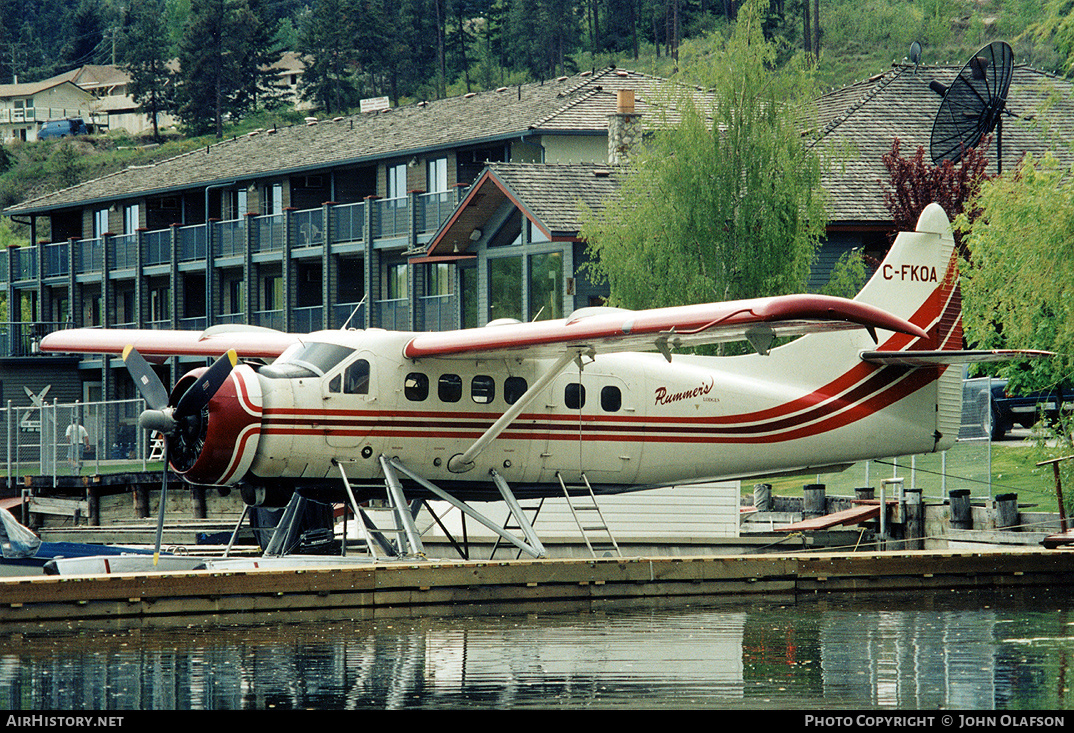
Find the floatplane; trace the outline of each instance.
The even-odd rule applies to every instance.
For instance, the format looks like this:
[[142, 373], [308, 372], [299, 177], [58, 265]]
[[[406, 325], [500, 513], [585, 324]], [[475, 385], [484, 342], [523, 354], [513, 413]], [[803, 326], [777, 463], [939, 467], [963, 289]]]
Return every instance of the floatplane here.
[[[955, 443], [961, 420], [962, 372], [955, 364], [1041, 356], [1044, 352], [962, 350], [961, 309], [952, 229], [940, 205], [925, 209], [914, 232], [901, 232], [876, 272], [855, 299], [803, 294], [645, 310], [586, 307], [561, 320], [535, 322], [497, 321], [483, 327], [441, 332], [340, 329], [297, 335], [250, 326], [220, 326], [201, 331], [74, 329], [50, 333], [40, 344], [42, 352], [121, 355], [149, 407], [140, 417], [141, 427], [165, 435], [169, 469], [192, 484], [238, 487], [247, 506], [283, 506], [294, 496], [347, 503], [361, 519], [363, 500], [389, 498], [413, 555], [423, 551], [407, 502], [445, 500], [535, 558], [547, 554], [518, 500], [559, 495], [583, 487], [598, 496], [674, 485], [821, 470], [870, 459], [944, 451]], [[149, 365], [176, 355], [203, 356], [216, 362], [184, 375], [169, 393]], [[504, 500], [522, 536], [493, 523], [471, 506], [474, 501]], [[749, 353], [733, 356], [683, 354], [697, 346], [745, 341]]]

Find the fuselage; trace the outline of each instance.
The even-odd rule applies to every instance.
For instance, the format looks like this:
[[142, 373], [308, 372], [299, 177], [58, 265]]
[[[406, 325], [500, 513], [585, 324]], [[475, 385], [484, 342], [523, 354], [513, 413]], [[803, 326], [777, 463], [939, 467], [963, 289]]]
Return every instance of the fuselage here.
[[[428, 480], [469, 493], [490, 493], [489, 470], [497, 470], [522, 496], [558, 490], [557, 473], [571, 480], [583, 472], [591, 483], [609, 492], [688, 482], [739, 477], [853, 462], [873, 457], [929, 452], [937, 449], [936, 387], [943, 368], [917, 369], [871, 366], [856, 355], [873, 344], [862, 331], [811, 335], [761, 355], [722, 357], [674, 355], [670, 363], [658, 353], [604, 354], [560, 373], [474, 460], [473, 468], [461, 474], [449, 469], [449, 460], [469, 448], [551, 365], [551, 360], [449, 358], [405, 359], [401, 351], [411, 334], [372, 330], [316, 333], [266, 368], [239, 367], [232, 379], [244, 383], [251, 407], [244, 411], [257, 435], [235, 441], [236, 460], [222, 483], [286, 481], [298, 486], [340, 481], [340, 465], [352, 481], [381, 480], [380, 455], [395, 457]], [[248, 417], [259, 412], [259, 426]]]

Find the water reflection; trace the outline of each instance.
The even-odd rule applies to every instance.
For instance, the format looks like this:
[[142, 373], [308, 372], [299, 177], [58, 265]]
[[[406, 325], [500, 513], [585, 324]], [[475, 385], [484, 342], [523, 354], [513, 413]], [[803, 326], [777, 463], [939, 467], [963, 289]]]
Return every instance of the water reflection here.
[[924, 709], [1064, 708], [1067, 702], [1067, 659], [1074, 649], [1069, 592], [1019, 592], [1014, 594], [956, 593], [898, 597], [900, 608], [892, 608], [892, 600], [855, 597], [780, 604], [616, 610], [584, 613], [286, 623], [244, 627], [196, 625], [180, 629], [136, 629], [122, 632], [10, 633], [0, 637], [0, 706], [9, 709], [131, 709], [571, 707], [880, 707]]

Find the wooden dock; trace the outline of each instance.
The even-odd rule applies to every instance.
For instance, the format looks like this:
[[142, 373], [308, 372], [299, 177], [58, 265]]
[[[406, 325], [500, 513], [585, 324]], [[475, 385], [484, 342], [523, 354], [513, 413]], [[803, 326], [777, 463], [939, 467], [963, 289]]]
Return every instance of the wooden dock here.
[[101, 576], [49, 576], [0, 579], [0, 630], [29, 632], [57, 625], [67, 628], [116, 625], [187, 624], [199, 617], [226, 623], [259, 623], [286, 615], [288, 619], [363, 618], [432, 615], [477, 615], [543, 607], [599, 608], [611, 603], [703, 602], [759, 596], [790, 596], [843, 593], [957, 589], [1007, 589], [1020, 586], [1060, 586], [1074, 584], [1074, 551], [1034, 549], [1007, 551], [930, 551], [631, 558], [627, 559], [475, 561], [402, 561], [360, 564], [345, 568], [120, 574]]

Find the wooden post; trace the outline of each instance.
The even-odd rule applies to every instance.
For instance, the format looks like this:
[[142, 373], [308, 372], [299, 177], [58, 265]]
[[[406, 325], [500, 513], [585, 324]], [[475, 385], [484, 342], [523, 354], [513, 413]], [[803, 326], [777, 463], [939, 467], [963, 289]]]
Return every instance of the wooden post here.
[[873, 500], [875, 497], [875, 491], [874, 487], [857, 487], [855, 490], [855, 498], [859, 501], [864, 501]]
[[920, 488], [910, 488], [905, 490], [905, 541], [904, 548], [909, 549], [924, 549], [924, 513], [922, 501], [922, 493]]
[[134, 486], [133, 496], [135, 515], [138, 518], [146, 518], [150, 516], [149, 508], [148, 489], [144, 483], [139, 483]]
[[190, 490], [192, 511], [194, 519], [203, 519], [207, 518], [206, 488], [203, 486], [192, 486]]
[[1060, 531], [1064, 533], [1067, 529], [1067, 524], [1062, 493], [1059, 464], [1062, 461], [1070, 459], [1074, 456], [1067, 456], [1040, 462], [1035, 465], [1040, 466], [1052, 464], [1053, 470], [1060, 521]]
[[970, 491], [967, 489], [957, 489], [949, 492], [950, 506], [950, 523], [952, 528], [957, 529], [972, 529], [973, 525], [972, 512], [972, 507], [970, 501]]
[[806, 484], [804, 489], [803, 518], [807, 518], [826, 515], [826, 507], [825, 484]]
[[88, 519], [90, 526], [100, 526], [100, 493], [96, 485], [89, 485], [86, 492], [89, 515]]
[[1018, 529], [1019, 521], [1019, 513], [1017, 503], [1017, 494], [1011, 493], [996, 495], [995, 505], [996, 529]]
[[771, 484], [760, 483], [754, 485], [753, 489], [754, 497], [754, 505], [757, 511], [772, 511]]

